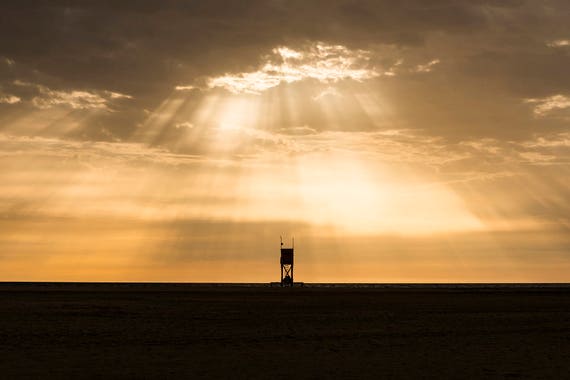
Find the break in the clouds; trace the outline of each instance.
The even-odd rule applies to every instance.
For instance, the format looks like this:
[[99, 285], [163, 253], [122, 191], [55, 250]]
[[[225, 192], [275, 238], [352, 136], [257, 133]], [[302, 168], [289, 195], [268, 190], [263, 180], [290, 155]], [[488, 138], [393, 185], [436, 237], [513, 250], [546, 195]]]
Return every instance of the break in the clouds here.
[[291, 83], [308, 79], [313, 79], [323, 83], [332, 83], [347, 79], [351, 79], [360, 82], [380, 75], [380, 73], [369, 64], [370, 52], [363, 50], [351, 50], [341, 45], [328, 45], [317, 43], [302, 51], [293, 50], [286, 47], [279, 47], [272, 50], [273, 56], [268, 58], [261, 68], [252, 72], [228, 74], [208, 79], [207, 86], [211, 88], [221, 87], [233, 93], [248, 93], [257, 94], [270, 88], [275, 87], [283, 83]]
[[[320, 42], [296, 50], [283, 46], [272, 49], [271, 54], [263, 56], [265, 62], [261, 62], [261, 67], [256, 71], [237, 73], [226, 73], [220, 76], [206, 78], [206, 89], [222, 88], [234, 94], [258, 94], [284, 83], [288, 84], [306, 80], [313, 80], [325, 84], [333, 84], [343, 80], [350, 80], [361, 82], [381, 76], [394, 76], [401, 71], [403, 60], [397, 59], [386, 67], [377, 67], [371, 64], [372, 51], [362, 49], [352, 50], [342, 45], [330, 45]], [[406, 70], [412, 72], [429, 73], [437, 63], [441, 63], [439, 59], [434, 59], [424, 64], [419, 64]], [[198, 88], [193, 85], [176, 85], [175, 89], [181, 91], [192, 90]]]

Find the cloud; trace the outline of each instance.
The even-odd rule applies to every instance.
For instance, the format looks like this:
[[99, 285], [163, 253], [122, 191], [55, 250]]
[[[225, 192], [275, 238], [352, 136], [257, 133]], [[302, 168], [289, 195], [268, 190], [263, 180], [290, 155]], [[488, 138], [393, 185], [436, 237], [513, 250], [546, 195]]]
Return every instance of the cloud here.
[[286, 128], [282, 128], [277, 131], [277, 133], [287, 135], [300, 135], [298, 136], [306, 135], [310, 135], [318, 133], [318, 131], [306, 125], [302, 126], [292, 127]]
[[570, 108], [570, 97], [559, 94], [547, 97], [541, 98], [535, 98], [525, 99], [525, 102], [535, 104], [533, 112], [536, 116], [540, 116], [542, 117], [556, 110]]
[[196, 89], [197, 87], [190, 85], [177, 85], [176, 87], [175, 85], [175, 90], [180, 91], [187, 91]]
[[520, 171], [523, 165], [567, 165], [570, 161], [570, 133], [556, 133], [554, 134], [540, 134], [526, 140], [520, 141], [504, 141], [489, 138], [468, 140], [461, 142], [458, 146], [450, 145], [445, 148], [450, 151], [461, 150], [466, 153], [469, 157], [478, 161], [470, 164], [470, 170], [485, 167], [491, 162], [493, 167], [488, 167], [485, 169], [499, 172], [505, 169], [512, 171]]
[[559, 40], [554, 40], [547, 43], [547, 46], [552, 47], [561, 47], [570, 46], [570, 40], [566, 39], [557, 39]]
[[424, 73], [432, 71], [434, 65], [436, 65], [441, 62], [440, 61], [439, 59], [435, 59], [428, 62], [428, 63], [416, 66], [415, 71]]
[[194, 124], [193, 124], [189, 122], [183, 122], [181, 123], [175, 124], [175, 128], [178, 129], [190, 129], [194, 128]]
[[89, 161], [89, 166], [97, 167], [101, 162], [107, 162], [149, 165], [156, 163], [175, 166], [185, 164], [191, 164], [208, 162], [197, 156], [175, 154], [165, 149], [150, 147], [142, 143], [104, 142], [83, 142], [57, 138], [32, 137], [24, 136], [16, 136], [0, 133], [0, 157], [17, 157], [29, 155], [39, 155], [52, 158]]
[[552, 148], [565, 147], [570, 148], [570, 132], [563, 133], [559, 133], [552, 136], [539, 136], [532, 140], [521, 143], [521, 145], [530, 148]]
[[115, 92], [105, 91], [104, 93], [110, 96], [111, 99], [132, 99], [133, 97], [129, 95], [124, 94]]
[[242, 93], [257, 94], [284, 83], [291, 83], [308, 79], [313, 79], [323, 83], [332, 83], [347, 79], [362, 81], [379, 76], [381, 74], [369, 66], [370, 52], [365, 50], [353, 50], [341, 45], [328, 45], [321, 43], [315, 43], [306, 49], [299, 51], [286, 47], [274, 48], [270, 56], [260, 69], [251, 72], [235, 73], [209, 78], [207, 87], [212, 88], [220, 87], [237, 94]]
[[44, 88], [39, 91], [43, 94], [32, 99], [32, 102], [37, 108], [44, 109], [59, 105], [64, 105], [69, 106], [74, 109], [107, 109], [107, 100], [99, 95], [85, 91], [73, 91], [69, 92], [49, 90]]
[[334, 88], [329, 86], [318, 94], [312, 97], [313, 100], [318, 101], [326, 97], [342, 97], [342, 96], [339, 91]]
[[[265, 108], [271, 96], [287, 97], [288, 101], [275, 101], [269, 117], [262, 118], [273, 129], [307, 124], [318, 130], [339, 128], [362, 130], [380, 127], [422, 129], [434, 136], [465, 138], [469, 136], [524, 139], [531, 135], [539, 123], [542, 130], [554, 131], [566, 128], [561, 118], [533, 118], [531, 112], [521, 112], [521, 99], [535, 99], [554, 94], [569, 94], [570, 78], [566, 73], [570, 61], [565, 49], [546, 48], [546, 44], [563, 45], [568, 39], [566, 14], [569, 5], [560, 1], [547, 6], [540, 2], [458, 1], [444, 0], [429, 4], [416, 0], [399, 3], [365, 0], [354, 2], [339, 0], [308, 2], [293, 0], [287, 7], [278, 2], [253, 1], [238, 5], [216, 0], [193, 4], [175, 0], [161, 5], [128, 1], [120, 5], [90, 3], [67, 6], [56, 3], [42, 6], [41, 16], [32, 4], [24, 3], [3, 8], [6, 17], [0, 27], [6, 37], [19, 31], [39, 38], [4, 38], [3, 56], [16, 61], [15, 66], [0, 73], [0, 82], [7, 92], [21, 98], [23, 105], [33, 105], [29, 94], [14, 91], [3, 84], [16, 79], [43, 84], [53, 90], [64, 92], [85, 91], [105, 99], [116, 100], [101, 92], [109, 89], [134, 96], [112, 114], [98, 111], [106, 120], [89, 120], [95, 130], [102, 125], [126, 139], [144, 120], [144, 109], [152, 109], [170, 96], [185, 99], [176, 120], [189, 120], [198, 126], [188, 113], [211, 95], [208, 84], [217, 86], [219, 92], [266, 94], [267, 98], [259, 100]], [[311, 101], [319, 89], [331, 86], [343, 95], [343, 107]], [[376, 93], [370, 102], [361, 105], [351, 97], [351, 91], [360, 97], [364, 91]], [[101, 100], [84, 98], [83, 109], [102, 109]], [[59, 101], [80, 105], [68, 96], [58, 96]], [[82, 133], [75, 135], [86, 139], [97, 134]], [[330, 50], [318, 55], [318, 44]], [[361, 79], [356, 70], [362, 70], [369, 79]], [[50, 106], [50, 101], [38, 99], [42, 106]], [[323, 64], [335, 62], [333, 71]], [[343, 62], [356, 57], [355, 61], [343, 66]], [[430, 70], [440, 75], [422, 75]], [[373, 106], [378, 112], [365, 114]], [[346, 80], [338, 79], [344, 69]], [[529, 24], [530, 19], [544, 20]]]
[[4, 95], [0, 94], [0, 104], [16, 104], [21, 102], [21, 98], [17, 96], [11, 95]]
[[31, 103], [36, 107], [42, 109], [48, 109], [57, 106], [65, 106], [73, 108], [71, 109], [90, 110], [88, 109], [111, 111], [110, 104], [110, 100], [123, 99], [132, 99], [132, 96], [116, 92], [108, 91], [91, 91], [69, 90], [70, 91], [55, 90], [43, 85], [17, 80], [12, 83], [17, 86], [31, 88], [36, 90], [37, 94], [31, 99]]

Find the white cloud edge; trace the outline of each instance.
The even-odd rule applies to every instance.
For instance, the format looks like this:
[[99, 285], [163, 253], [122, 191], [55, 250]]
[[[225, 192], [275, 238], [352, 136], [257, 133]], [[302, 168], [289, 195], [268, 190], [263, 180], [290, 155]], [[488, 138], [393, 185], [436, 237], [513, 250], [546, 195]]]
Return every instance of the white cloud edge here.
[[372, 54], [371, 51], [361, 49], [353, 50], [343, 45], [329, 45], [317, 42], [301, 50], [297, 50], [284, 46], [275, 47], [270, 54], [264, 57], [265, 62], [255, 71], [236, 73], [227, 73], [217, 76], [207, 77], [205, 86], [185, 85], [177, 85], [173, 88], [177, 91], [186, 91], [198, 89], [208, 89], [221, 88], [233, 94], [246, 94], [259, 95], [263, 92], [284, 83], [292, 83], [308, 79], [316, 80], [321, 83], [331, 85], [342, 80], [352, 80], [360, 82], [377, 77], [393, 77], [403, 72], [416, 73], [428, 73], [442, 61], [438, 58], [434, 58], [425, 63], [406, 68], [402, 67], [403, 59], [399, 59], [388, 67], [381, 69], [370, 64]]
[[524, 99], [524, 103], [534, 104], [533, 111], [534, 115], [538, 117], [543, 117], [556, 110], [562, 110], [570, 107], [570, 97], [560, 94], [553, 95], [541, 98], [528, 98]]
[[21, 102], [21, 98], [17, 96], [13, 95], [5, 94], [0, 94], [0, 104], [7, 104], [11, 105], [16, 104]]
[[31, 104], [40, 109], [48, 109], [57, 106], [67, 106], [73, 109], [88, 110], [102, 110], [111, 112], [110, 103], [111, 100], [126, 99], [133, 99], [133, 96], [113, 91], [97, 91], [75, 90], [68, 91], [58, 90], [54, 90], [44, 85], [18, 80], [14, 80], [12, 83], [17, 86], [35, 88], [39, 94], [31, 98]]
[[562, 47], [570, 46], [570, 40], [568, 39], [556, 39], [558, 40], [554, 40], [547, 42], [547, 46], [555, 48]]
[[[257, 71], [237, 73], [227, 73], [220, 76], [207, 78], [206, 89], [222, 88], [233, 94], [249, 94], [258, 95], [267, 90], [283, 83], [292, 83], [307, 79], [313, 79], [325, 84], [329, 84], [348, 79], [360, 82], [383, 75], [390, 76], [389, 70], [382, 73], [369, 65], [370, 52], [365, 50], [352, 50], [342, 45], [329, 45], [321, 43], [315, 43], [303, 50], [295, 50], [285, 46], [279, 46], [271, 50], [272, 54], [267, 56], [265, 61]], [[190, 85], [176, 85], [175, 90], [179, 91], [192, 90], [197, 87]]]

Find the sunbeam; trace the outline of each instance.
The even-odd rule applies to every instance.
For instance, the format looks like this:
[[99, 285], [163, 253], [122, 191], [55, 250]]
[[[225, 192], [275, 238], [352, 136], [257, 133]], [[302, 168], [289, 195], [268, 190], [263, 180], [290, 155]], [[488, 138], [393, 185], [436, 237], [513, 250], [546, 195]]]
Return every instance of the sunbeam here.
[[[218, 66], [199, 75], [180, 62], [175, 81], [166, 82], [157, 96], [138, 94], [136, 88], [74, 89], [33, 78], [16, 78], [0, 89], [0, 106], [11, 111], [1, 115], [0, 205], [8, 223], [1, 239], [4, 273], [21, 274], [26, 262], [42, 252], [47, 278], [72, 279], [183, 279], [186, 272], [195, 280], [244, 281], [230, 269], [258, 261], [261, 269], [273, 265], [266, 256], [270, 240], [283, 233], [299, 236], [307, 246], [303, 275], [316, 281], [460, 281], [543, 278], [541, 272], [564, 280], [563, 269], [570, 265], [561, 255], [566, 251], [568, 223], [568, 133], [552, 124], [548, 132], [528, 132], [537, 121], [557, 123], [566, 117], [565, 95], [513, 97], [503, 92], [497, 96], [507, 114], [498, 113], [499, 105], [471, 98], [469, 78], [458, 78], [451, 90], [443, 72], [454, 62], [426, 51], [419, 55], [388, 45], [353, 46], [307, 40], [289, 45], [280, 42], [262, 49], [247, 65]], [[489, 129], [488, 123], [517, 114], [510, 122], [528, 130], [524, 134], [512, 132], [512, 128]], [[556, 269], [531, 270], [530, 250], [540, 252]], [[338, 264], [332, 269], [318, 261], [324, 253], [335, 255]], [[472, 119], [463, 119], [456, 107], [462, 102], [472, 102], [461, 112]], [[472, 109], [479, 106], [488, 110], [488, 121]], [[251, 280], [268, 279], [265, 270], [251, 276]], [[516, 236], [528, 242], [529, 249], [518, 243]], [[29, 279], [39, 278], [41, 272], [30, 272]], [[64, 230], [73, 231], [74, 236], [66, 240]], [[474, 86], [478, 95], [486, 90]], [[489, 269], [488, 260], [498, 267]]]

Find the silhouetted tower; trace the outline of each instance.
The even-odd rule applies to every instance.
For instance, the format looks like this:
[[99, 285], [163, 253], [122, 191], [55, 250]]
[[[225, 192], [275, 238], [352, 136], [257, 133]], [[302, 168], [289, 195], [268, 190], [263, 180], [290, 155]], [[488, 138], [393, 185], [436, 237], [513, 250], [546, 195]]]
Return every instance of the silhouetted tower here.
[[288, 286], [292, 287], [294, 283], [293, 268], [294, 270], [294, 237], [292, 240], [292, 244], [291, 248], [283, 248], [283, 242], [282, 237], [280, 237], [281, 241], [281, 255], [280, 259], [281, 273], [281, 286]]

